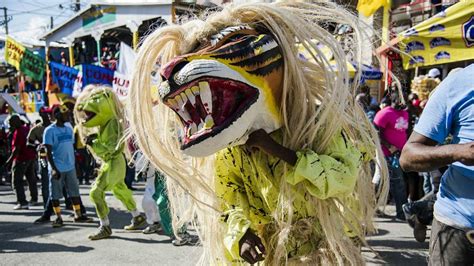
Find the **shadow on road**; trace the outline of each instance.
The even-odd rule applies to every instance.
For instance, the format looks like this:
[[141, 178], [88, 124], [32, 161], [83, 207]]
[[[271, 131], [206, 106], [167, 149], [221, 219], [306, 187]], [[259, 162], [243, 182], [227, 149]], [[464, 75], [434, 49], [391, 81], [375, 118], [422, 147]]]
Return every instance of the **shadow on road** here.
[[84, 246], [78, 245], [80, 246], [67, 246], [59, 244], [47, 243], [39, 243], [28, 241], [7, 241], [0, 244], [0, 253], [28, 253], [51, 252], [65, 252], [82, 253], [87, 252], [94, 249], [92, 247]]
[[429, 247], [429, 243], [427, 242], [422, 243], [416, 242], [413, 238], [413, 241], [408, 241], [394, 240], [385, 239], [381, 240], [369, 240], [367, 241], [371, 247], [389, 247], [395, 249], [428, 249]]
[[377, 236], [381, 236], [386, 235], [390, 233], [388, 230], [381, 229], [377, 229], [376, 233], [369, 235], [371, 237]]
[[122, 233], [121, 236], [115, 235], [115, 234], [110, 237], [112, 239], [118, 239], [122, 240], [135, 242], [145, 244], [164, 244], [171, 243], [172, 241], [170, 238], [162, 240], [147, 239], [135, 238], [123, 237], [123, 231], [118, 233]]
[[10, 211], [12, 212], [4, 211], [0, 211], [0, 216], [6, 215], [17, 216], [28, 216], [39, 217], [42, 215], [43, 211], [41, 210], [23, 210], [21, 211]]
[[367, 263], [371, 263], [379, 265], [401, 265], [399, 264], [402, 260], [404, 266], [413, 265], [420, 266], [427, 265], [427, 257], [415, 252], [404, 251], [402, 252], [398, 250], [382, 251], [379, 250], [377, 253], [380, 256], [377, 258], [371, 258], [366, 260]]
[[0, 222], [0, 253], [24, 253], [47, 252], [86, 252], [93, 249], [92, 247], [80, 246], [71, 247], [55, 243], [41, 243], [30, 241], [21, 241], [20, 239], [35, 236], [39, 236], [41, 237], [59, 232], [79, 230], [77, 228], [69, 227], [63, 227], [59, 229], [50, 227], [50, 225], [46, 226], [33, 225], [32, 223], [18, 222]]

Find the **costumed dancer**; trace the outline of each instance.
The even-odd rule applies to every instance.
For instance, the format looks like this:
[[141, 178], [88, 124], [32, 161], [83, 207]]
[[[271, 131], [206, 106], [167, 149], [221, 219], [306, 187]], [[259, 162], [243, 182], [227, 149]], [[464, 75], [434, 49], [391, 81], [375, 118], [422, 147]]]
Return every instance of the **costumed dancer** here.
[[91, 85], [85, 87], [83, 91], [78, 97], [74, 112], [80, 135], [90, 150], [102, 164], [98, 176], [95, 181], [90, 192], [90, 196], [100, 220], [100, 226], [97, 233], [90, 235], [88, 239], [95, 240], [109, 237], [112, 233], [108, 217], [109, 209], [105, 200], [105, 192], [110, 191], [123, 203], [126, 208], [133, 216], [131, 223], [123, 228], [127, 230], [135, 230], [146, 223], [144, 216], [137, 210], [135, 201], [133, 198], [132, 191], [128, 189], [124, 182], [126, 167], [126, 160], [124, 152], [124, 144], [122, 140], [124, 128], [124, 121], [123, 108], [117, 97], [109, 86], [101, 86]]
[[172, 220], [169, 205], [169, 201], [166, 189], [165, 177], [152, 166], [144, 157], [141, 153], [136, 153], [137, 157], [135, 166], [146, 178], [146, 185], [144, 194], [142, 200], [142, 207], [145, 213], [148, 225], [143, 231], [144, 234], [151, 234], [155, 233], [162, 234], [172, 237], [172, 244], [176, 246], [181, 246], [190, 243], [193, 239], [187, 232], [184, 225], [178, 233], [179, 238], [175, 238], [172, 226]]
[[[130, 93], [131, 125], [140, 149], [155, 166], [166, 174], [174, 230], [196, 216], [197, 228], [203, 247], [202, 264], [234, 264], [263, 262], [268, 265], [291, 264], [363, 264], [359, 244], [365, 244], [365, 233], [374, 230], [372, 219], [377, 205], [376, 196], [382, 204], [386, 197], [387, 171], [376, 132], [362, 110], [355, 101], [353, 92], [359, 85], [360, 72], [350, 84], [346, 55], [339, 43], [323, 26], [333, 23], [350, 25], [354, 30], [351, 41], [355, 61], [360, 63], [363, 34], [357, 17], [330, 1], [319, 1], [315, 4], [285, 1], [271, 4], [261, 3], [225, 6], [222, 11], [209, 15], [205, 20], [195, 19], [180, 25], [172, 25], [157, 29], [146, 38], [140, 47]], [[161, 67], [161, 81], [158, 92], [161, 103], [153, 103], [152, 73], [157, 62]], [[375, 161], [381, 172], [380, 196], [375, 194], [371, 182], [370, 161]], [[332, 68], [323, 47], [329, 50], [338, 67]], [[191, 196], [192, 202], [180, 201], [185, 192]]]

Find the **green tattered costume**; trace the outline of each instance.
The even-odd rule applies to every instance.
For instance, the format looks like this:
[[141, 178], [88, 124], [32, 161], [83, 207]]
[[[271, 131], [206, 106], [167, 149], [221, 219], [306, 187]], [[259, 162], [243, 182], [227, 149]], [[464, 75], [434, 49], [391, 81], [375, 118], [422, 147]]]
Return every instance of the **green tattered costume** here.
[[97, 136], [89, 146], [95, 155], [99, 157], [103, 162], [99, 174], [90, 191], [90, 197], [96, 209], [98, 217], [102, 219], [106, 218], [109, 212], [105, 199], [105, 192], [110, 191], [122, 202], [128, 211], [136, 210], [136, 204], [132, 195], [132, 191], [128, 189], [124, 182], [126, 171], [126, 162], [124, 154], [124, 145], [120, 141], [123, 135], [123, 129], [115, 112], [116, 107], [112, 97], [113, 92], [109, 89], [105, 89], [94, 94], [81, 102], [79, 108], [87, 113], [95, 113], [93, 118], [82, 124], [82, 126], [90, 128], [97, 127], [98, 131]]

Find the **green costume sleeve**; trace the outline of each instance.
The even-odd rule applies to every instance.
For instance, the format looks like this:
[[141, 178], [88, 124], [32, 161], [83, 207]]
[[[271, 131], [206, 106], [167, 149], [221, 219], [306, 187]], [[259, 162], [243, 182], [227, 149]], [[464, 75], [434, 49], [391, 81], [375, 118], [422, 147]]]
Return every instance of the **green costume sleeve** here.
[[232, 168], [226, 163], [225, 155], [223, 156], [218, 156], [216, 160], [216, 191], [217, 195], [221, 200], [223, 213], [222, 221], [225, 225], [224, 244], [228, 252], [228, 256], [235, 260], [240, 258], [239, 251], [239, 242], [241, 238], [250, 227], [251, 226], [251, 222], [248, 217], [249, 204], [246, 196], [241, 178], [232, 172]]
[[[279, 159], [267, 155], [262, 151], [244, 152], [240, 147], [235, 147], [219, 152], [216, 158], [216, 181], [215, 186], [217, 195], [221, 200], [221, 209], [223, 213], [224, 233], [224, 244], [228, 252], [229, 257], [234, 261], [239, 259], [239, 241], [248, 229], [258, 233], [265, 224], [268, 218], [264, 214], [274, 210], [278, 199], [279, 190], [274, 184], [279, 182], [280, 178], [284, 178], [291, 185], [303, 184], [308, 193], [320, 199], [335, 197], [352, 200], [351, 192], [353, 192], [360, 166], [361, 154], [348, 139], [345, 135], [341, 134], [336, 136], [322, 155], [310, 150], [304, 150], [297, 152], [298, 158], [297, 164], [293, 167], [288, 167], [285, 175], [283, 164]], [[305, 205], [295, 204], [296, 213], [305, 213]], [[304, 198], [305, 191], [298, 191], [299, 195], [296, 199]], [[276, 140], [280, 142], [277, 135]]]
[[100, 157], [105, 161], [106, 161], [118, 154], [122, 153], [122, 149], [123, 145], [117, 148], [117, 143], [119, 143], [121, 134], [121, 130], [119, 127], [119, 123], [115, 120], [111, 120], [105, 125], [103, 130], [98, 136], [92, 143], [92, 148], [96, 154]]
[[333, 139], [324, 154], [318, 154], [311, 150], [304, 150], [297, 152], [298, 159], [296, 165], [289, 170], [285, 180], [289, 183], [295, 185], [302, 183], [310, 194], [320, 199], [326, 199], [332, 197], [345, 197], [353, 191], [356, 181], [361, 158], [361, 154], [352, 144], [343, 132]]

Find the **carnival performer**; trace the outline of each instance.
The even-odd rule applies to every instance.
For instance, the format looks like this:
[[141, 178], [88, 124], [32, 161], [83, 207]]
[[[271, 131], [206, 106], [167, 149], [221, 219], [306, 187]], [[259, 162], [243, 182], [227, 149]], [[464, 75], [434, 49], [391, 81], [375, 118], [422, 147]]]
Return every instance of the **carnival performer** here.
[[172, 244], [176, 246], [180, 246], [192, 243], [193, 239], [191, 235], [186, 230], [186, 226], [183, 226], [178, 233], [178, 237], [175, 237], [172, 226], [172, 219], [169, 207], [169, 200], [166, 187], [165, 177], [150, 164], [139, 151], [136, 155], [136, 167], [146, 178], [146, 185], [144, 194], [142, 200], [142, 207], [144, 211], [148, 225], [142, 232], [145, 234], [155, 234], [153, 233], [168, 235], [172, 240]]
[[[328, 1], [309, 3], [279, 1], [275, 3], [254, 3], [225, 6], [222, 11], [209, 15], [205, 20], [195, 19], [180, 25], [172, 25], [157, 29], [144, 40], [139, 50], [130, 93], [131, 125], [140, 149], [155, 166], [166, 174], [174, 229], [195, 217], [204, 254], [200, 262], [204, 264], [234, 264], [263, 262], [268, 265], [291, 264], [363, 264], [359, 246], [367, 232], [373, 230], [372, 218], [377, 204], [371, 181], [370, 161], [375, 161], [382, 174], [380, 203], [385, 200], [387, 171], [376, 132], [354, 99], [353, 92], [358, 85], [358, 74], [351, 85], [346, 65], [346, 54], [338, 42], [323, 26], [332, 23], [350, 25], [355, 33], [350, 36], [354, 61], [359, 62], [361, 41], [365, 36], [356, 17], [337, 5]], [[151, 79], [157, 64], [161, 66], [158, 95], [153, 94]], [[182, 200], [184, 194], [190, 195], [192, 202]], [[161, 101], [155, 105], [153, 98], [158, 96]], [[336, 63], [336, 69], [331, 68], [330, 59]]]
[[124, 127], [124, 121], [123, 108], [117, 97], [109, 86], [99, 86], [91, 85], [85, 87], [83, 91], [78, 97], [74, 112], [80, 135], [90, 150], [102, 164], [98, 176], [95, 181], [90, 192], [90, 196], [100, 220], [100, 226], [97, 233], [90, 235], [88, 239], [95, 240], [109, 237], [112, 233], [108, 217], [109, 209], [105, 200], [105, 191], [111, 191], [121, 201], [133, 217], [130, 225], [125, 226], [124, 229], [129, 230], [135, 230], [146, 223], [144, 216], [137, 210], [135, 201], [133, 198], [132, 191], [127, 188], [124, 182], [126, 167], [126, 160], [124, 152], [124, 145], [122, 141]]

